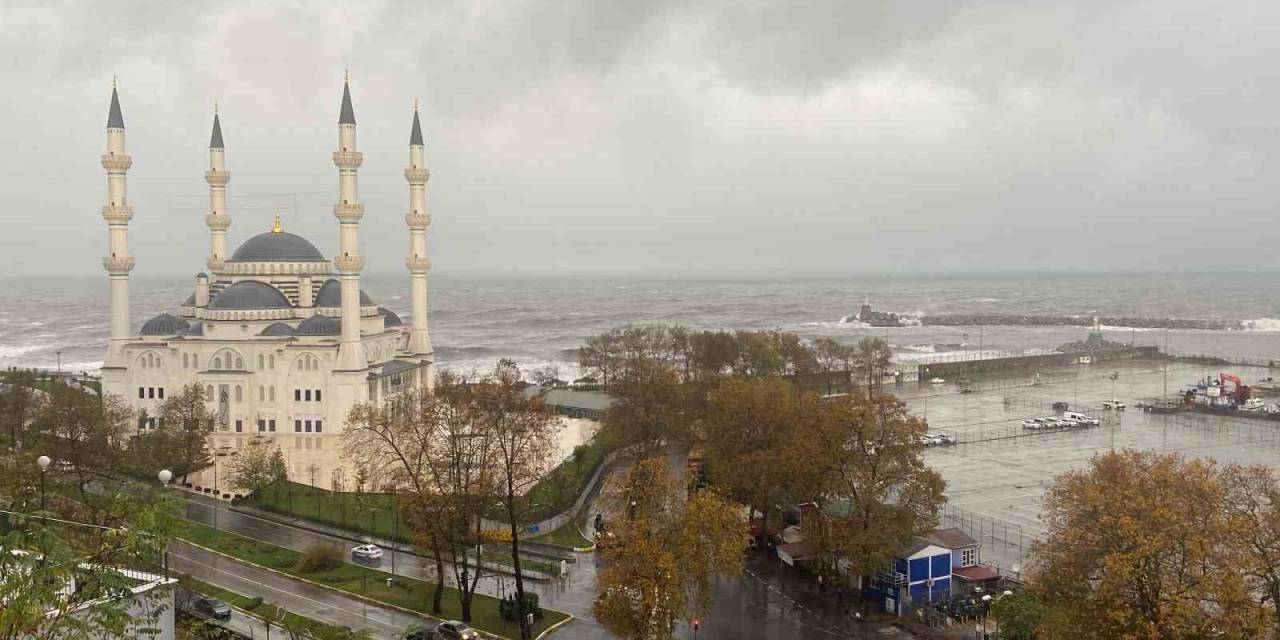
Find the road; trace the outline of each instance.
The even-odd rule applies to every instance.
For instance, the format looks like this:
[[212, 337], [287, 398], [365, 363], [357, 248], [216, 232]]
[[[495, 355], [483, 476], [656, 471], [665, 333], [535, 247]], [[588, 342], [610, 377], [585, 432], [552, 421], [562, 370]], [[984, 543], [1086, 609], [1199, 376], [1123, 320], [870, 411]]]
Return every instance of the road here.
[[275, 603], [296, 614], [323, 622], [358, 629], [367, 629], [378, 638], [394, 638], [413, 622], [424, 621], [421, 617], [365, 604], [361, 601], [244, 563], [232, 560], [180, 542], [174, 542], [169, 553], [170, 565], [173, 569], [204, 581], [250, 597], [261, 597], [266, 602]]
[[[771, 640], [779, 638], [839, 638], [886, 637], [878, 633], [858, 634], [847, 630], [830, 607], [816, 606], [806, 599], [801, 581], [782, 579], [765, 571], [757, 571], [739, 578], [717, 581], [712, 611], [703, 617], [698, 637], [711, 640]], [[576, 619], [554, 632], [553, 636], [578, 640], [607, 640], [613, 638], [594, 618], [591, 610], [595, 592], [597, 571], [603, 562], [597, 554], [585, 553], [571, 566], [568, 578], [546, 582], [526, 581], [526, 589], [539, 594], [543, 606], [572, 614]], [[219, 528], [298, 551], [317, 541], [348, 548], [350, 541], [290, 526], [248, 514], [230, 511], [223, 503], [216, 508]], [[435, 579], [431, 560], [407, 554], [398, 554], [396, 574], [431, 581]], [[481, 579], [478, 592], [497, 597], [514, 590], [513, 578], [503, 575], [487, 575]], [[188, 518], [207, 524], [213, 524], [213, 505], [205, 500], [188, 501]], [[303, 615], [321, 605], [305, 602], [297, 603], [305, 609], [297, 612]], [[215, 584], [235, 590], [237, 585], [210, 579]], [[692, 629], [684, 628], [677, 635], [692, 637]], [[389, 561], [385, 560], [381, 569], [390, 570]], [[587, 505], [587, 513], [594, 513], [593, 505]], [[223, 570], [230, 561], [221, 558]], [[446, 583], [453, 584], [452, 576], [446, 576]], [[277, 583], [284, 578], [271, 574]], [[325, 597], [347, 599], [325, 593]], [[260, 593], [244, 592], [252, 596]]]

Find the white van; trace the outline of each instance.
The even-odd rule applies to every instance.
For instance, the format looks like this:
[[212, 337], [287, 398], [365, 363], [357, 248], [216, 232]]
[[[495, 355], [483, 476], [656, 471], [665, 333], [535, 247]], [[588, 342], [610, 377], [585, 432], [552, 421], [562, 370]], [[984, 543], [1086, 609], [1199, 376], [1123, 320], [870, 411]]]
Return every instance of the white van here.
[[1072, 420], [1081, 425], [1088, 426], [1098, 426], [1101, 422], [1097, 419], [1082, 413], [1076, 412], [1068, 411], [1063, 414], [1064, 419]]

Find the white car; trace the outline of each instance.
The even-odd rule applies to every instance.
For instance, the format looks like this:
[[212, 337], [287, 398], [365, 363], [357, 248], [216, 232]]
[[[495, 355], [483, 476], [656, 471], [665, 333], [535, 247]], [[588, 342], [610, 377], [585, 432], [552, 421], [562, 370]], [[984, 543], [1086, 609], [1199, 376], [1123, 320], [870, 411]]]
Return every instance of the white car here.
[[940, 377], [934, 377], [929, 381], [933, 384], [941, 384], [945, 383], [945, 379]]
[[1104, 409], [1111, 410], [1121, 411], [1125, 409], [1126, 405], [1122, 402], [1114, 399], [1112, 400], [1103, 401], [1102, 405]]
[[1047, 418], [1042, 419], [1046, 429], [1056, 429], [1063, 428], [1067, 426], [1064, 422], [1056, 418], [1049, 417]]
[[371, 562], [379, 562], [383, 556], [383, 550], [377, 546], [372, 544], [366, 544], [352, 548], [351, 553], [352, 559], [356, 561]]
[[1043, 425], [1041, 421], [1037, 419], [1028, 419], [1021, 422], [1023, 429], [1033, 430], [1037, 430], [1042, 429]]

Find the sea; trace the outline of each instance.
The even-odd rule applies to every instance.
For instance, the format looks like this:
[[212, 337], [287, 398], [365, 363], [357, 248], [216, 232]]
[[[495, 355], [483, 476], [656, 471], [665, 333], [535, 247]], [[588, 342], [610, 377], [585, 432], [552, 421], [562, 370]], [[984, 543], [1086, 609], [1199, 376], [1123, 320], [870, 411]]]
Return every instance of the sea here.
[[[1087, 337], [1082, 327], [1005, 326], [873, 328], [849, 319], [866, 298], [875, 310], [917, 317], [930, 314], [1006, 314], [1214, 319], [1244, 322], [1245, 329], [1228, 331], [1144, 329], [1104, 326], [1106, 340], [1163, 347], [1181, 355], [1209, 355], [1255, 362], [1280, 360], [1280, 271], [1220, 273], [1123, 273], [809, 277], [715, 277], [472, 275], [433, 274], [430, 281], [429, 325], [439, 364], [463, 372], [488, 369], [500, 358], [512, 358], [525, 371], [553, 365], [563, 379], [578, 375], [576, 349], [590, 336], [618, 326], [666, 323], [702, 330], [781, 329], [809, 338], [830, 337], [845, 343], [872, 336], [888, 339], [899, 362], [1042, 351]], [[91, 372], [100, 367], [108, 335], [107, 280], [96, 272], [93, 276], [8, 278], [0, 289], [0, 366], [56, 368]], [[175, 312], [193, 289], [192, 279], [134, 277], [130, 284], [133, 329], [159, 312]], [[408, 276], [375, 274], [364, 277], [362, 287], [378, 303], [409, 319]]]

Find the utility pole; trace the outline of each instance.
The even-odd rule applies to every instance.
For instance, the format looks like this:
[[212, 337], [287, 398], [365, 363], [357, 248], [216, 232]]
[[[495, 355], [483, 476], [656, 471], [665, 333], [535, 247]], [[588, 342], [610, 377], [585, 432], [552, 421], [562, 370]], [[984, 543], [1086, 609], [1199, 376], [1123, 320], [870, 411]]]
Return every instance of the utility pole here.
[[1165, 331], [1164, 360], [1164, 387], [1162, 400], [1168, 400], [1167, 382], [1168, 366], [1169, 353], [1168, 346], [1169, 332], [1167, 327]]

